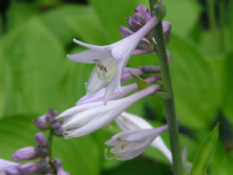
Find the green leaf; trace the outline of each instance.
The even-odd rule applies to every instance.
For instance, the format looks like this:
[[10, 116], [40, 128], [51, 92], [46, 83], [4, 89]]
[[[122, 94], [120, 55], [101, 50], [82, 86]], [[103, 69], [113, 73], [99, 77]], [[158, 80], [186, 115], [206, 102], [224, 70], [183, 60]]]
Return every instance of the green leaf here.
[[191, 170], [190, 175], [205, 175], [207, 167], [211, 160], [214, 154], [218, 138], [218, 124], [211, 132], [207, 138], [200, 146], [197, 153], [196, 154], [193, 164], [193, 166]]
[[[71, 174], [99, 175], [100, 171], [101, 163], [100, 159], [99, 148], [92, 136], [84, 136], [86, 137], [77, 138], [66, 140], [62, 137], [54, 137], [52, 145], [52, 156], [62, 159], [63, 163], [63, 168]], [[0, 121], [0, 157], [3, 159], [12, 160], [12, 156], [16, 150], [28, 146], [35, 146], [37, 145], [34, 139], [34, 134], [38, 132], [37, 128], [33, 125], [33, 123], [31, 119], [31, 115], [24, 116], [20, 115], [14, 115], [16, 116], [7, 117]], [[48, 135], [48, 132], [44, 132], [45, 135]]]
[[130, 74], [132, 75], [134, 79], [137, 84], [138, 88], [139, 91], [146, 88], [147, 87], [151, 86], [152, 85], [148, 83], [143, 80], [143, 79], [136, 75], [132, 73]]
[[103, 27], [104, 26], [106, 31], [109, 32], [112, 37], [113, 40], [111, 41], [115, 41], [121, 39], [122, 37], [119, 31], [119, 27], [126, 24], [125, 18], [129, 18], [129, 16], [132, 16], [135, 9], [140, 2], [141, 4], [141, 1], [137, 0], [133, 0], [129, 1], [121, 0], [108, 1], [104, 0], [90, 0], [91, 4], [94, 8], [96, 10], [97, 14], [103, 23]]
[[65, 50], [55, 36], [36, 18], [31, 18], [30, 20], [11, 31], [0, 40], [0, 69], [4, 76], [0, 80], [1, 85], [0, 96], [4, 98], [0, 102], [3, 106], [0, 107], [1, 111], [0, 116], [4, 113], [23, 113], [27, 112], [34, 113], [43, 111], [47, 111], [50, 107], [55, 107], [58, 102], [58, 96], [57, 85], [60, 80], [60, 74], [64, 71], [63, 67], [65, 59]]
[[39, 13], [38, 9], [34, 3], [19, 2], [15, 1], [11, 1], [9, 9], [7, 11], [7, 30], [11, 31], [12, 30], [16, 27], [20, 25], [26, 21], [31, 17], [34, 15]]
[[206, 58], [194, 47], [192, 45], [173, 34], [169, 49], [172, 55], [171, 73], [174, 90], [175, 99], [177, 115], [180, 119], [182, 123], [190, 127], [204, 127], [210, 122], [212, 122], [214, 116], [217, 110], [218, 101], [216, 95], [216, 91], [215, 80], [213, 71]]
[[[84, 28], [86, 25], [86, 23], [91, 25], [92, 27], [91, 28], [87, 28], [88, 26], [84, 29], [84, 34], [89, 34], [88, 31], [89, 30], [85, 31], [86, 29], [92, 30], [91, 37], [94, 35], [98, 35], [98, 32], [93, 32], [93, 28], [94, 29], [97, 22], [96, 17], [94, 14], [93, 8], [89, 6], [85, 5], [64, 5], [57, 8], [51, 10], [41, 15], [40, 18], [44, 23], [61, 41], [67, 45], [68, 44], [73, 42], [72, 39], [81, 33], [79, 28]], [[79, 38], [83, 39], [83, 35]], [[94, 36], [93, 40], [97, 39]], [[77, 26], [79, 27], [74, 27]]]

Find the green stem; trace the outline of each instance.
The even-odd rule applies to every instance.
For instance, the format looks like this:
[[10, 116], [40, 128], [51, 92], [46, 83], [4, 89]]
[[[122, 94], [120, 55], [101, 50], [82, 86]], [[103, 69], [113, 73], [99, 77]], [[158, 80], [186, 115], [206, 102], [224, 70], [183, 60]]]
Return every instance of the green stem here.
[[[181, 154], [180, 147], [179, 139], [178, 124], [176, 115], [175, 110], [174, 98], [172, 86], [170, 73], [168, 61], [165, 44], [163, 30], [161, 21], [156, 25], [155, 30], [155, 39], [157, 43], [157, 49], [160, 62], [162, 78], [163, 82], [164, 91], [168, 93], [169, 97], [168, 99], [164, 101], [165, 110], [167, 123], [168, 123], [169, 131], [169, 135], [171, 147], [173, 162], [173, 169], [174, 175], [183, 175], [183, 170]], [[149, 6], [153, 7], [151, 4]]]

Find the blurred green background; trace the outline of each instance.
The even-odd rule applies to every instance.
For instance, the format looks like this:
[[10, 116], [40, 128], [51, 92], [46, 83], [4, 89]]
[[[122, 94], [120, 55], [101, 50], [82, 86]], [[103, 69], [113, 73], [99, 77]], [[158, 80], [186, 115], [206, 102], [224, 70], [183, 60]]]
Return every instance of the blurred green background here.
[[[73, 43], [71, 39], [75, 38], [91, 44], [106, 45], [114, 42], [122, 38], [119, 31], [119, 26], [126, 26], [125, 19], [132, 15], [134, 10], [139, 3], [149, 7], [148, 0], [91, 0], [87, 1], [63, 0], [1, 0], [0, 39], [0, 158], [11, 160], [14, 151], [28, 145], [35, 145], [33, 138], [34, 133], [38, 132], [31, 120], [46, 113], [49, 108], [55, 108], [60, 112], [75, 105], [76, 101], [85, 94], [84, 82], [86, 82], [94, 65], [86, 65], [73, 62], [66, 59], [66, 54], [74, 53], [84, 49]], [[233, 174], [232, 164], [233, 160], [233, 138], [232, 134], [233, 116], [233, 2], [229, 0], [217, 0], [213, 3], [215, 8], [213, 18], [208, 18], [208, 3], [204, 0], [164, 0], [167, 10], [166, 20], [169, 20], [172, 25], [172, 32], [171, 41], [168, 46], [173, 58], [171, 68], [177, 114], [181, 123], [180, 133], [182, 149], [189, 143], [189, 153], [188, 160], [192, 162], [198, 147], [216, 123], [220, 121], [219, 139], [216, 151], [208, 171], [212, 175], [226, 175]], [[141, 156], [133, 160], [125, 162], [105, 160], [104, 153], [105, 146], [104, 142], [120, 129], [113, 123], [113, 128], [107, 127], [87, 136], [68, 140], [61, 138], [55, 138], [53, 145], [53, 154], [63, 160], [64, 169], [74, 175], [110, 175], [171, 174], [170, 164], [159, 151], [150, 148]], [[151, 96], [135, 104], [126, 111], [142, 116], [156, 126], [165, 122], [163, 105], [161, 101]], [[137, 67], [144, 64], [158, 64], [158, 58], [153, 55], [144, 55], [142, 56], [133, 56], [128, 65], [132, 67]], [[169, 147], [167, 132], [161, 135]]]

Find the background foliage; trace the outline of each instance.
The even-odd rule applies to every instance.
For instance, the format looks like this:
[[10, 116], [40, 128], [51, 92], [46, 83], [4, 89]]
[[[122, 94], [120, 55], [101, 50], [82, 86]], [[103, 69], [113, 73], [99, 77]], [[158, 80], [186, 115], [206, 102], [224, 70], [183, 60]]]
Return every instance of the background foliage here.
[[[76, 38], [88, 43], [100, 45], [106, 45], [121, 39], [119, 26], [126, 26], [125, 18], [131, 16], [138, 3], [149, 7], [147, 0], [133, 0], [129, 1], [121, 0], [108, 1], [100, 0], [91, 0], [87, 2], [58, 0], [2, 0], [1, 4], [0, 37], [0, 158], [9, 159], [16, 149], [29, 145], [34, 145], [33, 136], [37, 129], [32, 124], [32, 119], [37, 117], [47, 112], [49, 108], [55, 108], [60, 112], [74, 105], [77, 100], [85, 94], [84, 82], [87, 81], [93, 65], [85, 65], [69, 61], [66, 57], [66, 53], [73, 53], [84, 49], [73, 43], [71, 39]], [[217, 121], [220, 121], [220, 139], [217, 145], [217, 149], [208, 172], [212, 175], [227, 175], [232, 174], [233, 148], [232, 130], [233, 118], [233, 46], [233, 1], [215, 0], [216, 12], [216, 28], [212, 29], [208, 19], [206, 1], [190, 0], [164, 0], [167, 10], [166, 20], [170, 21], [172, 25], [171, 43], [167, 46], [173, 57], [171, 68], [172, 78], [174, 89], [177, 114], [181, 123], [180, 131], [182, 150], [187, 142], [190, 146], [188, 160], [192, 162], [199, 144], [204, 140]], [[111, 137], [118, 129], [113, 123], [113, 129], [107, 127], [88, 136], [64, 141], [63, 137], [56, 139], [53, 145], [54, 155], [63, 159], [64, 169], [74, 175], [83, 174], [87, 175], [124, 174], [160, 174], [171, 174], [168, 162], [159, 151], [149, 148], [144, 155], [131, 161], [124, 162], [114, 161], [107, 161], [104, 157], [105, 141]], [[148, 97], [132, 106], [128, 111], [144, 117], [156, 125], [164, 123], [164, 113], [161, 101], [152, 97]], [[145, 64], [158, 64], [158, 59], [153, 55], [145, 55], [143, 56], [135, 56], [129, 61], [129, 66], [136, 67]], [[168, 136], [166, 132], [162, 136], [168, 145]], [[219, 10], [222, 2], [225, 6], [223, 11]]]

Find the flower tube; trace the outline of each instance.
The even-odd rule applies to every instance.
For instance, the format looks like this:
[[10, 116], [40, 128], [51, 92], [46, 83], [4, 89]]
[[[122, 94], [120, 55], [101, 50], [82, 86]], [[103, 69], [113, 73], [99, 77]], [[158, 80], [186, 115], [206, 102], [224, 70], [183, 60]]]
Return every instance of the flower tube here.
[[134, 103], [139, 100], [153, 93], [160, 88], [160, 87], [156, 85], [152, 85], [152, 86], [146, 88], [142, 90], [137, 92], [134, 94], [124, 98], [110, 101], [106, 106], [101, 102], [94, 102], [76, 106], [72, 108], [65, 111], [58, 116], [58, 118], [63, 117], [64, 117], [64, 122], [62, 126], [65, 131], [66, 137], [67, 138], [79, 137], [85, 135], [86, 135], [99, 129], [105, 126], [115, 119], [117, 117], [126, 109]]

